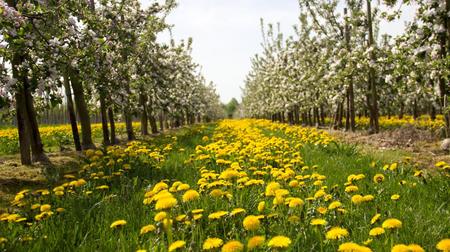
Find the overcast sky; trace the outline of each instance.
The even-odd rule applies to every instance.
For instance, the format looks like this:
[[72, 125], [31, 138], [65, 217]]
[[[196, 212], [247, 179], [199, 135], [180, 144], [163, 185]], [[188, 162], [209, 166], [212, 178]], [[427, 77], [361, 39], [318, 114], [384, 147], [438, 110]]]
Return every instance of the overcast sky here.
[[[240, 100], [241, 96], [241, 89], [244, 85], [244, 79], [250, 68], [250, 58], [255, 54], [261, 51], [261, 44], [260, 18], [264, 19], [266, 23], [281, 23], [281, 29], [287, 36], [292, 34], [292, 26], [296, 24], [299, 12], [298, 5], [298, 0], [177, 0], [179, 5], [168, 17], [168, 23], [175, 25], [173, 31], [173, 36], [176, 40], [185, 39], [189, 37], [193, 37], [193, 56], [195, 61], [202, 65], [202, 72], [208, 80], [214, 82], [223, 102], [227, 102], [234, 97]], [[414, 8], [404, 8], [402, 20], [387, 24], [381, 23], [382, 33], [388, 33], [394, 35], [403, 32], [405, 20], [410, 20], [414, 14]], [[141, 0], [144, 7], [151, 0]], [[169, 37], [164, 34], [162, 39]]]

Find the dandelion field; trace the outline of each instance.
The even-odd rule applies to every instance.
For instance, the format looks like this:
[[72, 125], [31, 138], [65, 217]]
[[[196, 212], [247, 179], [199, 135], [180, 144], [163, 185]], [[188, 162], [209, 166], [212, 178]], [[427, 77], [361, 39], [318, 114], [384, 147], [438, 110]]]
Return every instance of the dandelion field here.
[[450, 247], [450, 211], [449, 204], [450, 194], [449, 165], [443, 162], [437, 163], [433, 169], [423, 169], [406, 157], [399, 161], [375, 159], [335, 140], [324, 131], [259, 120], [224, 120], [217, 123], [193, 126], [146, 141], [134, 141], [126, 145], [86, 152], [85, 164], [78, 173], [64, 175], [63, 181], [45, 188], [24, 190], [16, 194], [8, 211], [0, 215], [0, 248], [4, 251], [138, 251], [274, 251], [278, 250], [297, 251], [448, 251]]

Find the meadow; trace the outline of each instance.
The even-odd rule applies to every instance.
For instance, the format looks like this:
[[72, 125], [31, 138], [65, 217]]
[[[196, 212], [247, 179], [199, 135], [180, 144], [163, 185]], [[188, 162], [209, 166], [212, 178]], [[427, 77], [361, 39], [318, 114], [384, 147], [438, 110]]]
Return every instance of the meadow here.
[[432, 168], [421, 167], [406, 157], [397, 160], [377, 159], [367, 154], [362, 154], [353, 146], [340, 143], [324, 131], [261, 120], [224, 120], [217, 123], [188, 127], [144, 141], [134, 141], [125, 145], [87, 151], [79, 172], [64, 175], [61, 182], [42, 188], [25, 188], [16, 194], [6, 212], [0, 214], [0, 248], [5, 251], [249, 251], [450, 251], [450, 165], [441, 161]]

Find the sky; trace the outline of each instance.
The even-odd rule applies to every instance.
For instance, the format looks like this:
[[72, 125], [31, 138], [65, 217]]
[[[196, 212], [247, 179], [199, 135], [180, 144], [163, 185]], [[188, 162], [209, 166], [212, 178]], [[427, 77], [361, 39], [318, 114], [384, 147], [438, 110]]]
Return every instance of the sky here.
[[[213, 81], [221, 98], [222, 102], [227, 103], [232, 97], [241, 100], [241, 89], [244, 85], [245, 78], [251, 67], [251, 57], [261, 51], [262, 38], [259, 18], [263, 18], [265, 23], [280, 23], [282, 32], [287, 36], [294, 34], [292, 26], [297, 23], [299, 13], [298, 0], [177, 0], [178, 6], [168, 15], [167, 22], [174, 25], [172, 35], [175, 40], [193, 38], [193, 59], [202, 66], [202, 72], [208, 81]], [[389, 23], [381, 22], [381, 33], [387, 33], [393, 35], [403, 32], [405, 21], [411, 20], [415, 11], [413, 7], [407, 7], [403, 9], [402, 19]], [[166, 33], [161, 35], [161, 40], [167, 40], [170, 36]], [[152, 0], [141, 0], [143, 8]]]

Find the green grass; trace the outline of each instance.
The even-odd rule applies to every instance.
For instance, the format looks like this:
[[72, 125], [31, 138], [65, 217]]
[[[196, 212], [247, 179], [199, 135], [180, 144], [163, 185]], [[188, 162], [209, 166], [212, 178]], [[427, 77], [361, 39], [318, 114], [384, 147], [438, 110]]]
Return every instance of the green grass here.
[[[81, 193], [61, 199], [52, 197], [52, 205], [65, 208], [66, 211], [29, 227], [25, 224], [0, 222], [0, 236], [9, 239], [0, 248], [5, 251], [134, 251], [140, 248], [145, 248], [151, 251], [166, 251], [168, 237], [164, 232], [148, 236], [139, 236], [139, 231], [142, 226], [153, 223], [154, 209], [143, 204], [145, 189], [164, 179], [170, 182], [180, 180], [194, 186], [200, 177], [198, 170], [200, 164], [195, 162], [184, 162], [194, 153], [196, 145], [204, 145], [203, 136], [212, 136], [216, 125], [211, 124], [204, 127], [196, 126], [146, 140], [150, 145], [163, 147], [173, 142], [172, 137], [176, 136], [177, 140], [159, 169], [151, 165], [136, 161], [136, 168], [123, 176], [112, 181], [110, 190], [88, 196]], [[392, 217], [401, 219], [405, 225], [395, 234], [385, 240], [389, 243], [419, 243], [428, 251], [433, 251], [436, 242], [444, 238], [450, 237], [450, 188], [449, 179], [441, 176], [431, 176], [424, 179], [411, 176], [413, 165], [405, 164], [400, 167], [399, 172], [386, 175], [386, 179], [380, 186], [369, 186], [372, 178], [376, 173], [380, 173], [382, 165], [401, 159], [397, 151], [381, 156], [377, 153], [371, 154], [361, 154], [356, 146], [333, 143], [325, 147], [306, 144], [299, 150], [306, 166], [318, 165], [317, 172], [326, 176], [325, 183], [330, 189], [337, 183], [341, 189], [350, 174], [365, 173], [368, 183], [360, 183], [360, 194], [371, 194], [375, 196], [375, 200], [360, 206], [351, 205], [349, 197], [331, 189], [329, 193], [341, 198], [348, 211], [348, 215], [331, 220], [332, 224], [346, 227], [351, 234], [352, 240], [360, 244], [367, 239], [367, 234], [371, 226], [367, 224], [375, 213], [381, 213], [383, 218]], [[184, 239], [196, 252], [201, 246], [201, 242], [208, 236], [228, 237], [243, 241], [246, 234], [241, 227], [242, 217], [238, 217], [239, 221], [210, 222], [203, 220], [199, 225], [203, 228], [193, 227], [187, 232], [177, 233], [173, 239]], [[289, 234], [293, 242], [292, 251], [320, 251], [318, 235], [308, 223], [304, 223], [298, 227], [291, 225], [280, 227], [278, 221], [274, 219], [273, 223], [263, 223], [265, 231], [268, 235]], [[228, 209], [240, 206], [245, 207], [249, 213], [255, 212], [259, 199], [257, 189], [240, 191], [232, 191], [234, 198], [230, 201], [202, 197], [195, 206], [204, 208], [206, 212], [216, 209]], [[375, 239], [370, 246], [376, 251], [386, 251], [390, 245]], [[110, 223], [119, 219], [127, 220], [127, 225], [117, 230], [109, 228]], [[264, 130], [263, 134], [286, 138], [289, 137], [279, 132]], [[324, 251], [336, 251], [336, 243], [324, 244]], [[402, 197], [396, 203], [390, 199], [390, 193], [398, 193]], [[299, 213], [302, 220], [309, 218], [310, 214], [303, 211]], [[180, 206], [182, 211], [192, 210], [191, 205]], [[407, 185], [400, 185], [399, 180], [405, 179]], [[222, 169], [213, 164], [210, 169]], [[33, 237], [32, 241], [26, 241], [26, 236]], [[370, 167], [374, 161], [376, 166]]]

